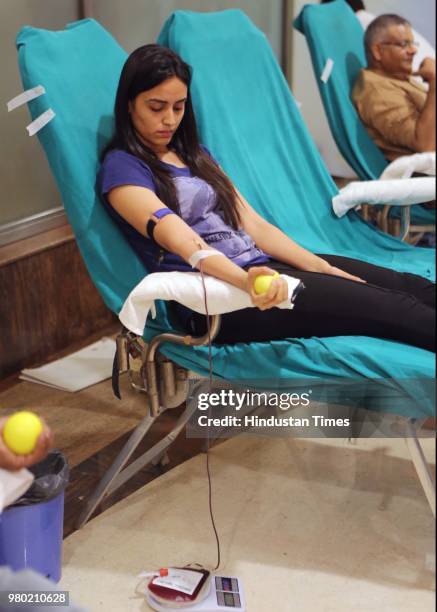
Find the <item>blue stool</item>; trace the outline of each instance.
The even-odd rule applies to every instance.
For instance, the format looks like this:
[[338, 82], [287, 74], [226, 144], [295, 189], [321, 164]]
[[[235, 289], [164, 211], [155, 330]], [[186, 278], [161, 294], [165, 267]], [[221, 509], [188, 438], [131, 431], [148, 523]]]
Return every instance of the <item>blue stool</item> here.
[[64, 503], [64, 491], [51, 500], [26, 506], [8, 507], [0, 516], [0, 565], [6, 565], [15, 571], [26, 568], [30, 568], [57, 583], [61, 576]]

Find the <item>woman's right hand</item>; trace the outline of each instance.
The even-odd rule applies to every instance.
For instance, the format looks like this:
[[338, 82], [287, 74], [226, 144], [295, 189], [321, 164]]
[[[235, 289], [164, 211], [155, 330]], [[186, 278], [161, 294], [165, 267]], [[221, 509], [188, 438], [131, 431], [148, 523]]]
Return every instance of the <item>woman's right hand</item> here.
[[254, 283], [257, 276], [262, 275], [271, 275], [275, 274], [275, 271], [265, 266], [250, 267], [247, 273], [246, 285], [245, 289], [249, 294], [254, 305], [261, 310], [266, 310], [275, 306], [285, 301], [288, 297], [288, 285], [285, 279], [278, 277], [272, 280], [269, 288], [267, 292], [262, 294], [257, 294], [254, 290]]

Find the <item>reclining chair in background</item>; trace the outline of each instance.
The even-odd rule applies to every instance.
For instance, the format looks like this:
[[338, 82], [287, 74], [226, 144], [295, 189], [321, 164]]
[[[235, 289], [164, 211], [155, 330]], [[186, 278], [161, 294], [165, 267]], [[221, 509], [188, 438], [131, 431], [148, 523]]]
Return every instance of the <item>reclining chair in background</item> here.
[[[427, 249], [415, 249], [371, 227], [353, 211], [340, 220], [333, 215], [330, 202], [337, 190], [307, 132], [282, 73], [264, 36], [240, 10], [217, 13], [175, 12], [166, 23], [158, 41], [175, 49], [193, 68], [192, 96], [202, 141], [210, 148], [224, 169], [256, 209], [307, 248], [320, 253], [333, 253], [363, 258], [374, 263], [433, 277], [433, 256]], [[71, 24], [63, 31], [54, 32], [25, 26], [17, 37], [20, 69], [25, 90], [42, 83], [47, 93], [28, 103], [34, 119], [50, 106], [56, 117], [38, 133], [58, 186], [83, 257], [92, 278], [108, 307], [118, 314], [130, 291], [147, 273], [120, 232], [105, 211], [94, 189], [99, 152], [111, 135], [115, 92], [126, 53], [96, 21], [88, 19]], [[367, 409], [385, 410], [405, 417], [413, 435], [407, 439], [417, 471], [430, 503], [433, 507], [433, 483], [414, 431], [414, 423], [434, 415], [434, 404], [426, 389], [434, 375], [434, 355], [422, 349], [369, 337], [310, 338], [212, 347], [213, 377], [229, 380], [277, 379], [285, 384], [345, 380], [350, 382], [377, 379], [389, 399], [384, 405], [367, 397]], [[210, 369], [205, 338], [188, 341], [172, 331], [165, 303], [158, 303], [158, 318], [147, 323], [143, 339], [124, 332], [119, 336], [120, 358], [118, 369], [127, 369], [130, 349], [142, 353], [144, 386], [149, 402], [147, 413], [86, 505], [78, 524], [86, 522], [100, 501], [151, 461], [160, 459], [190, 416], [188, 407], [173, 432], [128, 467], [124, 467], [151, 424], [163, 410], [182, 403], [187, 386], [187, 369], [205, 377]], [[411, 392], [409, 381], [416, 380], [419, 399], [403, 402], [397, 400], [399, 389], [403, 397]], [[158, 377], [169, 383], [166, 390], [158, 385]]]
[[[304, 7], [294, 23], [294, 27], [305, 36], [309, 49], [322, 101], [333, 137], [342, 155], [361, 180], [377, 180], [388, 164], [382, 153], [369, 136], [365, 127], [362, 123], [351, 99], [351, 92], [361, 69], [367, 65], [364, 49], [364, 31], [356, 16], [345, 0], [337, 0], [324, 4], [309, 4]], [[385, 206], [382, 211], [380, 223], [384, 231], [388, 231], [388, 217], [401, 218], [401, 236], [404, 240], [409, 234], [435, 231], [435, 211], [414, 204], [413, 208], [405, 205], [400, 212], [398, 207]], [[325, 83], [320, 78], [329, 58], [334, 62], [331, 74]]]

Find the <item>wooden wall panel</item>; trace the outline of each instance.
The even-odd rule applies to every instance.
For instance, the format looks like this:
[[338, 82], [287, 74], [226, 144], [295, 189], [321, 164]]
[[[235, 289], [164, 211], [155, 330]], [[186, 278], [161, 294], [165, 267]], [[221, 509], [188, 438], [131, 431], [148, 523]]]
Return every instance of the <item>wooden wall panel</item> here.
[[105, 305], [93, 284], [83, 263], [74, 239], [70, 239], [62, 243], [23, 258], [0, 265], [0, 379], [19, 371], [24, 367], [30, 367], [49, 360], [52, 355], [112, 324], [116, 323], [117, 319]]

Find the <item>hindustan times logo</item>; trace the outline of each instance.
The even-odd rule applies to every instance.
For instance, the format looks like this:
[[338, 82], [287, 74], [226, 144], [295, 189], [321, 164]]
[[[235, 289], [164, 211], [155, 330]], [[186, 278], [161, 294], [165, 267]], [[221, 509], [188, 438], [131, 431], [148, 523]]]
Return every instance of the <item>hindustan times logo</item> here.
[[241, 392], [235, 391], [231, 389], [222, 389], [218, 392], [199, 393], [197, 397], [197, 406], [199, 410], [207, 410], [211, 407], [228, 407], [233, 408], [237, 411], [247, 406], [252, 407], [265, 406], [272, 407], [276, 407], [283, 411], [296, 407], [306, 407], [310, 405], [310, 398], [312, 390], [301, 393], [292, 393], [284, 392], [280, 393], [268, 392], [253, 392], [248, 390]]

